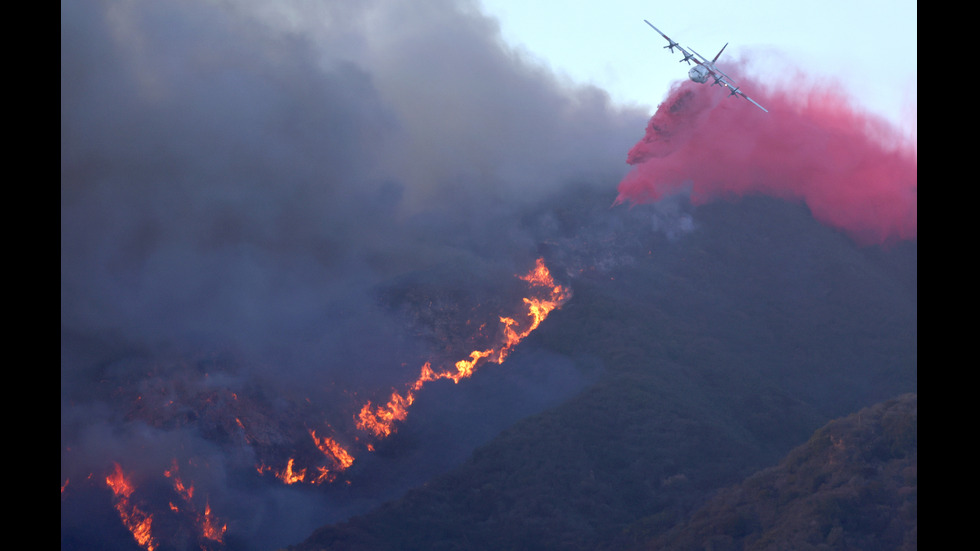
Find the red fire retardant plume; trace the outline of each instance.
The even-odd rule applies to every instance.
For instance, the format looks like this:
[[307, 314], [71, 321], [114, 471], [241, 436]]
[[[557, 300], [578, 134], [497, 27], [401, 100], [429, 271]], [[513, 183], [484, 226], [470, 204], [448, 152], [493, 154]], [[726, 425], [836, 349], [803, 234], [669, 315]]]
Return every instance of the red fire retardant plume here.
[[619, 185], [617, 203], [627, 201], [635, 203], [654, 202], [684, 189], [690, 189], [693, 204], [702, 204], [718, 197], [738, 197], [749, 194], [765, 194], [793, 201], [804, 201], [816, 219], [849, 233], [859, 244], [868, 245], [917, 238], [917, 153], [914, 145], [884, 120], [856, 111], [842, 94], [832, 89], [791, 90], [767, 94], [762, 86], [741, 78], [751, 97], [770, 110], [768, 114], [741, 98], [727, 96], [726, 90], [689, 81], [676, 86], [649, 122], [645, 136], [630, 150], [627, 161], [633, 167]]

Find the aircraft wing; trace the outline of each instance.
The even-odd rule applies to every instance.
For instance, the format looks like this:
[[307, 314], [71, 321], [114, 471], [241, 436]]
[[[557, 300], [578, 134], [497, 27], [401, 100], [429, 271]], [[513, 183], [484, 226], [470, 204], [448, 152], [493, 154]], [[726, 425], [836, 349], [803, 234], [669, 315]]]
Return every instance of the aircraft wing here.
[[753, 100], [742, 92], [740, 91], [736, 91], [738, 95], [740, 95], [750, 102], [757, 106], [758, 107], [762, 110], [768, 113], [768, 110]]
[[710, 69], [713, 75], [716, 80], [716, 83], [723, 84], [717, 80], [724, 80], [724, 83], [730, 86], [736, 86], [733, 78], [725, 73], [712, 62], [710, 65]]
[[714, 70], [721, 75], [717, 77], [714, 84], [718, 84], [728, 89], [730, 95], [741, 96], [767, 113], [769, 111], [752, 99], [739, 89], [739, 88], [730, 78], [719, 70]]
[[692, 60], [696, 63], [700, 65], [706, 65], [710, 62], [706, 58], [697, 52], [692, 49], [691, 50], [696, 57], [692, 56]]
[[[706, 71], [714, 81], [712, 85], [720, 85], [729, 90], [730, 95], [736, 95], [744, 98], [766, 112], [769, 111], [740, 91], [732, 78], [715, 66], [715, 62], [721, 55], [728, 44], [722, 47], [713, 60], [709, 60], [697, 52], [692, 49], [689, 51], [685, 49], [678, 43], [674, 41], [648, 21], [644, 19], [644, 22], [669, 42], [666, 48], [673, 52], [675, 47], [685, 56], [679, 61], [692, 61], [696, 64], [702, 67], [701, 71]], [[698, 80], [698, 82], [704, 82], [704, 80]]]
[[694, 56], [686, 50], [676, 42], [671, 39], [648, 21], [644, 20], [645, 24], [646, 23], [668, 41], [668, 46], [664, 46], [672, 52], [676, 47], [684, 56], [681, 62], [687, 61], [688, 63], [692, 60], [698, 64], [702, 63], [695, 57], [695, 55], [701, 56], [694, 51]]
[[744, 98], [766, 112], [769, 111], [763, 107], [740, 90], [733, 79], [712, 63], [698, 63], [708, 69], [710, 75], [714, 80], [712, 86], [716, 84], [728, 89], [730, 95], [736, 95]]

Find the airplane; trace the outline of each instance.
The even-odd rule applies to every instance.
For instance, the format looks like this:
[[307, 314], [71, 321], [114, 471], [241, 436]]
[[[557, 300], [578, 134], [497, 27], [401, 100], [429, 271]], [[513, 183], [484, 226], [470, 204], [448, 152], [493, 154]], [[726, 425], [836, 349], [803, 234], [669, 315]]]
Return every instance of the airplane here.
[[690, 80], [700, 83], [706, 83], [709, 77], [713, 79], [712, 86], [719, 85], [728, 89], [730, 96], [741, 96], [767, 113], [767, 110], [740, 90], [740, 87], [736, 85], [732, 78], [716, 67], [715, 63], [728, 44], [726, 43], [714, 58], [710, 62], [706, 58], [691, 48], [689, 53], [678, 43], [674, 41], [648, 21], [643, 21], [656, 31], [668, 41], [668, 45], [663, 47], [673, 53], [675, 47], [682, 53], [683, 57], [679, 62], [687, 62], [689, 66], [692, 60], [695, 64], [688, 72]]

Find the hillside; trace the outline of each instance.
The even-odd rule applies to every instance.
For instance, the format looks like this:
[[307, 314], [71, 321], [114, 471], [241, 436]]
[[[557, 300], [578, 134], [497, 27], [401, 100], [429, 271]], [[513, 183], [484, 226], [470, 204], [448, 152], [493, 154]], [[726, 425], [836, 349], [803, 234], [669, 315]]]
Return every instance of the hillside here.
[[916, 246], [912, 242], [885, 249], [856, 247], [850, 239], [815, 222], [804, 207], [762, 197], [696, 207], [681, 205], [677, 234], [664, 230], [665, 211], [609, 209], [602, 195], [578, 194], [524, 218], [537, 231], [548, 260], [573, 275], [574, 298], [522, 345], [524, 351], [545, 350], [571, 358], [596, 381], [566, 402], [517, 423], [474, 453], [463, 465], [367, 515], [320, 529], [293, 550], [424, 549], [589, 549], [652, 541], [688, 517], [717, 491], [775, 463], [830, 420], [916, 389]]
[[722, 490], [683, 524], [640, 548], [648, 549], [700, 550], [704, 548], [750, 550], [785, 548], [801, 550], [821, 549], [912, 550], [917, 549], [917, 395], [909, 394], [876, 405], [831, 423], [820, 429], [803, 445], [795, 449], [779, 464], [755, 474], [740, 484]]

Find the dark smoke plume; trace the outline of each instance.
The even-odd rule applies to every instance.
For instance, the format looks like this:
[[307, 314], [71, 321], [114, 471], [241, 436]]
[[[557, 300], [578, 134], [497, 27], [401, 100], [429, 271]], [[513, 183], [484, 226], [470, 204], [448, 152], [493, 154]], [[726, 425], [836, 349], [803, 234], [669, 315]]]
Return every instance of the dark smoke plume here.
[[891, 124], [856, 109], [844, 94], [833, 87], [793, 86], [785, 90], [769, 92], [759, 83], [741, 77], [739, 81], [754, 99], [769, 109], [768, 114], [739, 98], [731, 98], [720, 88], [687, 81], [675, 86], [648, 124], [645, 136], [629, 152], [628, 163], [634, 167], [620, 183], [618, 202], [650, 203], [689, 187], [693, 203], [703, 203], [716, 198], [759, 193], [806, 203], [816, 219], [845, 231], [861, 244], [881, 244], [895, 240], [915, 239], [917, 230], [917, 160], [915, 148]]
[[[207, 503], [228, 525], [228, 549], [269, 549], [299, 540], [319, 525], [365, 509], [449, 465], [478, 441], [441, 437], [444, 462], [432, 467], [431, 455], [394, 467], [399, 454], [366, 454], [350, 430], [357, 407], [413, 379], [435, 352], [459, 360], [441, 336], [475, 308], [499, 315], [491, 301], [534, 264], [537, 241], [517, 223], [521, 212], [570, 183], [605, 185], [626, 173], [619, 158], [646, 116], [639, 110], [619, 109], [598, 87], [565, 85], [550, 72], [505, 47], [495, 21], [482, 14], [472, 0], [276, 1], [86, 1], [61, 3], [61, 352], [63, 548], [110, 547], [103, 522], [88, 518], [89, 511], [104, 511], [126, 547], [132, 540], [120, 524], [103, 481], [116, 462], [139, 484], [133, 499], [150, 505], [173, 493], [162, 473], [174, 465], [195, 485], [198, 511]], [[313, 489], [281, 486], [272, 476], [255, 474], [260, 462], [280, 469], [293, 454], [319, 455], [309, 435], [311, 428], [358, 452], [351, 476], [367, 482]], [[552, 379], [535, 387], [528, 404], [557, 399], [549, 389], [578, 385], [566, 358], [524, 363], [570, 374], [565, 382]], [[370, 462], [386, 462], [384, 480]], [[528, 386], [526, 375], [514, 372], [515, 384]]]

